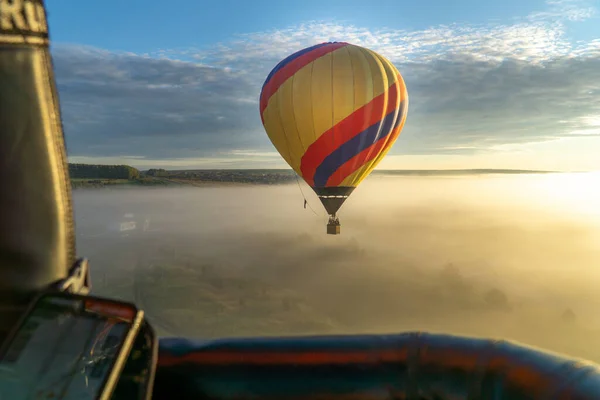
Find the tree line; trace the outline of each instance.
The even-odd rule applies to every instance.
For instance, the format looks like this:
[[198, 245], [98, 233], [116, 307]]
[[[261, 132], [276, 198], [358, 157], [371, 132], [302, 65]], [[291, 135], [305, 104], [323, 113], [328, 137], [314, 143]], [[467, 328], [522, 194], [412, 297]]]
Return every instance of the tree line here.
[[83, 179], [136, 179], [140, 177], [140, 171], [133, 167], [126, 165], [103, 165], [81, 164], [74, 164], [68, 163], [70, 178]]

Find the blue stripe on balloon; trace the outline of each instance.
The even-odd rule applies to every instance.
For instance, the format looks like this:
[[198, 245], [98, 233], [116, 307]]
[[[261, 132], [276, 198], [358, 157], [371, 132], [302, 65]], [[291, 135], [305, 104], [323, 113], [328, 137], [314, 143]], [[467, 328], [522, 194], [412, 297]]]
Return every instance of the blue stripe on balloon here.
[[315, 49], [331, 44], [332, 43], [322, 43], [311, 47], [306, 48], [291, 55], [286, 58], [279, 63], [270, 73], [263, 84], [263, 89], [274, 74], [291, 62], [297, 58]]
[[384, 117], [384, 119], [374, 124], [344, 143], [333, 152], [317, 167], [314, 177], [314, 187], [325, 187], [327, 182], [332, 175], [344, 164], [364, 150], [388, 136], [401, 121], [401, 110], [394, 110]]

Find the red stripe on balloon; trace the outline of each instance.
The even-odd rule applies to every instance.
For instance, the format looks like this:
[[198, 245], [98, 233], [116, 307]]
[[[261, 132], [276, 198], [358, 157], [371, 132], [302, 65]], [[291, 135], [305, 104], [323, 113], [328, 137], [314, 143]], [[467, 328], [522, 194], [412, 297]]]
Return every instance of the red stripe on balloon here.
[[269, 100], [285, 82], [301, 69], [312, 62], [323, 56], [349, 44], [347, 43], [340, 42], [317, 48], [295, 59], [276, 72], [264, 86], [260, 98], [260, 111], [261, 117], [268, 104]]
[[301, 168], [302, 176], [310, 186], [314, 186], [314, 175], [319, 165], [332, 153], [341, 145], [367, 129], [371, 126], [380, 122], [385, 116], [394, 111], [398, 104], [399, 86], [400, 75], [398, 79], [389, 87], [387, 91], [376, 97], [325, 132], [313, 143], [307, 149], [301, 160]]

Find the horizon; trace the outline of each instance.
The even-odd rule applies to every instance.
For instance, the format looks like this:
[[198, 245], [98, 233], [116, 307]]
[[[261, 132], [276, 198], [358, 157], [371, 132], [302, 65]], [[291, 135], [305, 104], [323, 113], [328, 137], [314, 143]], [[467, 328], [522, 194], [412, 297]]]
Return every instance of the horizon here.
[[[434, 169], [416, 169], [418, 168], [404, 169], [399, 168], [393, 169], [385, 169], [377, 168], [370, 174], [397, 172], [417, 173], [422, 172], [457, 172], [484, 173], [488, 172], [499, 173], [510, 173], [525, 174], [529, 173], [540, 174], [557, 174], [580, 173], [593, 173], [600, 172], [600, 170], [570, 170], [566, 171], [534, 169], [506, 168], [456, 168]], [[183, 169], [175, 168], [162, 168], [150, 167], [140, 168], [134, 167], [128, 164], [98, 164], [76, 163], [69, 162], [69, 164], [107, 166], [123, 166], [135, 168], [140, 172], [145, 173], [152, 170], [163, 170], [169, 172], [185, 172], [208, 171], [283, 171], [291, 173], [295, 172], [291, 167], [269, 168], [187, 168]]]
[[[162, 168], [150, 167], [138, 168], [128, 164], [99, 164], [79, 163], [69, 162], [69, 164], [89, 165], [108, 166], [123, 166], [132, 167], [142, 172], [146, 172], [152, 170], [163, 170], [171, 172], [202, 171], [282, 171], [295, 172], [291, 167], [269, 168], [188, 168], [184, 169], [170, 168]], [[565, 171], [543, 170], [507, 168], [458, 168], [436, 169], [383, 169], [377, 168], [372, 172], [407, 171], [412, 171], [416, 172], [421, 171], [511, 171], [534, 172], [552, 173], [585, 172], [598, 172], [594, 170], [582, 171]]]
[[[495, 168], [466, 168], [460, 169], [450, 168], [448, 169], [376, 169], [371, 173], [396, 171], [399, 172], [405, 171], [409, 172], [430, 171], [512, 171], [535, 172], [556, 173], [564, 171], [539, 170], [517, 169]], [[210, 168], [188, 169], [178, 169], [156, 168], [139, 169], [139, 171], [143, 172], [155, 169], [162, 169], [173, 172], [198, 171], [283, 171], [294, 172], [293, 169], [288, 167], [289, 168]], [[567, 172], [597, 172], [595, 171], [566, 171]]]

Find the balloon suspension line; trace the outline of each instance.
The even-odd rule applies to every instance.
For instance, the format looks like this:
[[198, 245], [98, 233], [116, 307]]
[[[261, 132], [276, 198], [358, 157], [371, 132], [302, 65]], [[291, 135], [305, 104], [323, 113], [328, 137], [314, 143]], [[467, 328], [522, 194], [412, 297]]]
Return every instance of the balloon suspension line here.
[[298, 174], [295, 173], [295, 170], [294, 172], [296, 179], [296, 181], [300, 190], [301, 193], [304, 200], [304, 208], [306, 209], [307, 205], [312, 212], [315, 216], [320, 217], [320, 216], [312, 207], [306, 198], [306, 197], [302, 189], [300, 182], [298, 178]]

